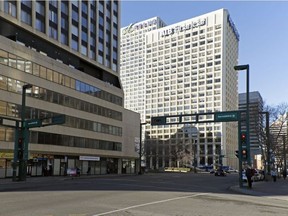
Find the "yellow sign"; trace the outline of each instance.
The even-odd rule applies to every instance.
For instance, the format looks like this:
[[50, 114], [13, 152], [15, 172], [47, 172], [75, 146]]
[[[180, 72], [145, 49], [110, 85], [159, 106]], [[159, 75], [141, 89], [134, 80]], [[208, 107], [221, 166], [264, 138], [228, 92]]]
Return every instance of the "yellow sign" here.
[[2, 158], [9, 159], [13, 159], [14, 155], [13, 153], [7, 152], [0, 152], [0, 158], [4, 159]]

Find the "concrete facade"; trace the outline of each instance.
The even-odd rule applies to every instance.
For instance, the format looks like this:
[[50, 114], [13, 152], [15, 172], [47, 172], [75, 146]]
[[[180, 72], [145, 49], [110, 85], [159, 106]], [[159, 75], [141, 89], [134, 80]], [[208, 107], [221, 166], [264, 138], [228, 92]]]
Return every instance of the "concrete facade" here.
[[[103, 56], [107, 56], [106, 60], [100, 61], [89, 54], [94, 46], [90, 46], [85, 56], [81, 47], [75, 50], [71, 41], [66, 45], [61, 42], [61, 36], [57, 42], [50, 34], [49, 26], [45, 34], [37, 29], [36, 23], [37, 17], [38, 3], [30, 1], [32, 10], [30, 16], [33, 17], [31, 24], [23, 22], [30, 17], [26, 13], [29, 8], [17, 1], [7, 5], [3, 2], [0, 3], [1, 46], [0, 53], [0, 117], [19, 120], [21, 116], [21, 106], [22, 86], [28, 83], [33, 85], [32, 89], [26, 89], [26, 106], [25, 119], [40, 119], [45, 123], [45, 119], [61, 114], [65, 114], [66, 118], [65, 124], [46, 127], [33, 128], [29, 129], [29, 150], [28, 173], [33, 176], [46, 175], [65, 175], [68, 169], [77, 167], [81, 169], [81, 173], [85, 174], [90, 168], [89, 174], [98, 174], [121, 173], [136, 173], [138, 154], [135, 150], [135, 140], [139, 139], [140, 123], [140, 114], [124, 109], [123, 104], [124, 95], [118, 75], [117, 63], [118, 55], [113, 55], [111, 50], [118, 50], [118, 43], [113, 42], [113, 37], [119, 33], [119, 13], [118, 4], [111, 0], [103, 9], [98, 1], [85, 2], [77, 1], [78, 8], [71, 2], [67, 0], [67, 12], [70, 18], [69, 23], [73, 23], [72, 10], [76, 11], [83, 15], [83, 3], [87, 6], [88, 16], [92, 15], [93, 11], [101, 14], [102, 9], [106, 18], [110, 13], [111, 23], [115, 25], [111, 30], [110, 42], [104, 38], [111, 47], [105, 50]], [[14, 140], [14, 129], [6, 126], [1, 126], [0, 146], [0, 177], [11, 177], [12, 173], [11, 165], [13, 160]], [[63, 7], [60, 1], [55, 1], [56, 5], [50, 6], [47, 0], [44, 4], [46, 12], [52, 13], [49, 8], [55, 9], [59, 15]], [[72, 33], [72, 28], [66, 28], [67, 32]], [[94, 39], [89, 36], [88, 45]], [[79, 26], [85, 21], [79, 19]], [[99, 27], [94, 30], [98, 32], [103, 27]], [[43, 20], [47, 20], [46, 25], [49, 20], [47, 15]], [[68, 34], [71, 40], [75, 36]], [[109, 25], [105, 22], [105, 28]], [[98, 41], [102, 41], [100, 35]], [[4, 125], [8, 122], [4, 119]], [[80, 31], [78, 35], [83, 35]], [[99, 42], [95, 45], [99, 47]]]

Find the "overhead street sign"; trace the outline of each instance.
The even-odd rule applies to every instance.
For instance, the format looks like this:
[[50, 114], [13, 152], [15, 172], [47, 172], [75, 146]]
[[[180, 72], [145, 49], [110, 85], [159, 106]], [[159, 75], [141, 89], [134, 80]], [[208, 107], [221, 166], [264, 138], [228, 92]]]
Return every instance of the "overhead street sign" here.
[[239, 120], [239, 115], [237, 111], [226, 111], [228, 112], [224, 112], [214, 113], [214, 121], [217, 122], [222, 122], [237, 121]]
[[52, 119], [51, 123], [54, 124], [64, 124], [65, 122], [65, 115], [56, 115], [58, 116], [53, 116]]
[[166, 123], [166, 117], [164, 116], [160, 116], [162, 117], [151, 117], [151, 125], [165, 125]]

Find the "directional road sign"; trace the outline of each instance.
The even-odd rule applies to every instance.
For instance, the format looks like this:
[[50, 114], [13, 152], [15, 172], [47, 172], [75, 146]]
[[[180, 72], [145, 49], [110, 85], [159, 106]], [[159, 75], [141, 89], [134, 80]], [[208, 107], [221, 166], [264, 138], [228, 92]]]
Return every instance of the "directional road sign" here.
[[239, 120], [239, 115], [237, 111], [226, 111], [228, 112], [223, 112], [215, 113], [214, 116], [214, 121], [217, 122], [222, 122], [237, 121]]

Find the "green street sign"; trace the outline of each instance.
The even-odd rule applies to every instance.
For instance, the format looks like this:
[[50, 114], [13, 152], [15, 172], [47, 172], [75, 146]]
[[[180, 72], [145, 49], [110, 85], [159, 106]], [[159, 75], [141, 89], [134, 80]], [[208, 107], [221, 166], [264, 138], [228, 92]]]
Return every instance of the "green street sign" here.
[[164, 116], [160, 117], [151, 117], [151, 125], [166, 125], [166, 117]]
[[42, 126], [42, 121], [39, 119], [28, 119], [30, 120], [26, 120], [24, 124], [25, 126], [25, 127], [29, 128], [40, 127]]
[[237, 121], [239, 120], [239, 115], [237, 111], [226, 111], [228, 112], [223, 112], [215, 113], [214, 116], [214, 121], [217, 122], [222, 122]]
[[65, 122], [65, 115], [59, 115], [57, 116], [53, 116], [51, 122], [51, 124], [64, 124]]

